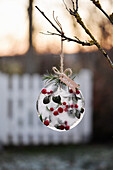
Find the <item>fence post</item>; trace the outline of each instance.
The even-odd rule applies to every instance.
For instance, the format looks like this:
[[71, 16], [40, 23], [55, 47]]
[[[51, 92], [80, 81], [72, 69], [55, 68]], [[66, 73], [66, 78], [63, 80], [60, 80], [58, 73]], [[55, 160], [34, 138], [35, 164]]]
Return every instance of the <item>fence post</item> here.
[[3, 144], [7, 142], [6, 135], [7, 126], [7, 122], [5, 121], [7, 121], [6, 116], [7, 118], [7, 99], [6, 101], [7, 95], [7, 89], [8, 91], [7, 87], [8, 77], [6, 74], [0, 73], [0, 140], [1, 144]]
[[83, 141], [86, 142], [90, 141], [92, 136], [92, 123], [93, 119], [92, 121], [93, 104], [92, 102], [93, 98], [93, 76], [91, 71], [87, 69], [82, 69], [80, 73], [81, 78], [80, 81], [82, 90], [83, 88], [83, 93], [85, 100], [85, 113], [82, 124], [83, 128], [82, 129], [83, 137]]

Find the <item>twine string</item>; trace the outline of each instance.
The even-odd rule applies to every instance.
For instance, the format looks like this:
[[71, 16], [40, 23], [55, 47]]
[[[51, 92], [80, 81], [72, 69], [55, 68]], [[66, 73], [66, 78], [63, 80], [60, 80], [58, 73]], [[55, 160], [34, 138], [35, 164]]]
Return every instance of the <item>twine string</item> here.
[[59, 75], [59, 77], [65, 75], [66, 75], [67, 72], [68, 74], [67, 73], [68, 77], [69, 77], [72, 75], [72, 71], [71, 68], [68, 68], [64, 70], [66, 71], [63, 70], [64, 64], [64, 59], [63, 46], [63, 37], [64, 33], [61, 25], [57, 18], [55, 20], [54, 14], [53, 12], [53, 17], [55, 21], [58, 25], [60, 27], [62, 36], [61, 37], [61, 48], [60, 61], [60, 71], [55, 67], [52, 68], [54, 72], [55, 73]]
[[61, 61], [60, 59], [61, 65], [61, 69], [60, 67], [61, 73], [63, 73], [64, 61], [63, 46], [63, 40], [61, 36], [61, 52], [60, 57]]

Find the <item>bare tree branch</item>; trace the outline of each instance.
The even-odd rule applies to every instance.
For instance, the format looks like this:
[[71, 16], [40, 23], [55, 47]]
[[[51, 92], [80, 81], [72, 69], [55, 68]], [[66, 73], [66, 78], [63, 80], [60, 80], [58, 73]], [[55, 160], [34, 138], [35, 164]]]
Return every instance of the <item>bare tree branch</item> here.
[[113, 20], [111, 16], [110, 14], [110, 16], [105, 12], [101, 6], [100, 2], [98, 1], [100, 0], [89, 0], [92, 1], [95, 6], [99, 9], [100, 9], [102, 13], [106, 16], [111, 23], [112, 24], [113, 24]]
[[41, 11], [39, 12], [47, 19], [45, 20], [49, 20], [48, 21], [56, 30], [58, 32], [61, 34], [61, 31], [52, 23], [44, 13], [44, 12], [39, 9], [38, 6], [34, 6], [39, 10], [37, 11]]
[[[76, 12], [75, 8], [73, 11], [70, 9], [68, 9], [66, 8], [69, 13], [75, 17], [77, 21], [89, 36], [97, 47], [107, 59], [110, 64], [110, 65], [113, 70], [113, 64], [109, 56], [101, 46], [92, 34], [89, 30], [85, 25], [83, 21], [82, 20], [82, 19], [79, 14], [80, 13]], [[71, 1], [73, 6], [74, 1], [72, 0]]]
[[[53, 21], [49, 21], [51, 20], [45, 15], [43, 11], [42, 11], [36, 6], [35, 6], [38, 10], [46, 19], [55, 29], [59, 34], [58, 35], [59, 36], [60, 36], [64, 39], [62, 40], [66, 40], [70, 42], [70, 41], [75, 42], [82, 45], [83, 46], [91, 46], [95, 44], [91, 42], [90, 44], [90, 40], [89, 42], [85, 41], [85, 42], [80, 40], [77, 38], [74, 39], [66, 36], [64, 33], [62, 35], [62, 31], [59, 30], [52, 22]], [[57, 18], [55, 19], [54, 17], [55, 22], [58, 24], [59, 20], [58, 22]], [[56, 35], [58, 34], [55, 33], [53, 33], [49, 35], [54, 35], [52, 34]], [[61, 27], [61, 24], [58, 26]]]
[[[73, 16], [75, 17], [77, 21], [89, 36], [91, 39], [91, 41], [84, 41], [86, 42], [79, 40], [75, 35], [75, 39], [68, 37], [65, 35], [62, 29], [62, 27], [60, 23], [57, 18], [56, 16], [56, 19], [53, 12], [53, 16], [55, 22], [56, 22], [59, 27], [59, 28], [56, 27], [49, 18], [45, 15], [43, 11], [42, 11], [36, 6], [35, 6], [38, 10], [45, 18], [55, 29], [58, 33], [54, 33], [48, 32], [47, 36], [48, 35], [55, 35], [60, 36], [62, 37], [62, 41], [68, 40], [66, 41], [72, 41], [82, 45], [83, 46], [89, 46], [96, 45], [97, 47], [106, 58], [110, 64], [110, 65], [113, 70], [113, 63], [110, 58], [109, 56], [101, 46], [89, 30], [85, 25], [80, 16], [78, 12], [78, 0], [76, 0], [76, 9], [75, 6], [74, 0], [71, 0], [73, 8], [73, 10], [68, 8], [65, 2], [65, 0], [63, 0], [63, 2], [67, 11]], [[99, 4], [99, 0], [91, 0], [96, 6], [97, 7], [107, 16], [104, 11], [101, 7], [100, 2]], [[112, 23], [111, 21], [113, 21], [113, 15], [112, 13], [110, 17], [109, 16], [106, 18], [110, 18], [110, 21]], [[60, 27], [60, 31], [59, 29]]]

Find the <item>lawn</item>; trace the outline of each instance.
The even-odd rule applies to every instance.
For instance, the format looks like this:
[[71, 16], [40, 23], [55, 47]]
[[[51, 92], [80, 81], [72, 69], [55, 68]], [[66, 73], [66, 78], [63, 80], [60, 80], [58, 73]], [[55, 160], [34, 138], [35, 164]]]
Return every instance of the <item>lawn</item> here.
[[0, 170], [113, 170], [113, 145], [98, 145], [95, 144], [91, 145], [66, 145], [50, 146], [20, 147], [12, 147], [4, 148], [3, 151], [0, 151]]

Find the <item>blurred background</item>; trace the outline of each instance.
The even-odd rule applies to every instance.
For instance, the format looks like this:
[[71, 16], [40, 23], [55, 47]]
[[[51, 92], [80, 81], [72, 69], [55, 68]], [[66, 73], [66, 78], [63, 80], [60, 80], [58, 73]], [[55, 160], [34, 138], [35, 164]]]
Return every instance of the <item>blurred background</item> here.
[[[70, 131], [61, 133], [53, 131], [43, 126], [38, 118], [35, 104], [41, 89], [43, 86], [42, 75], [48, 71], [52, 73], [52, 66], [55, 66], [59, 68], [60, 58], [60, 38], [56, 36], [43, 35], [39, 32], [56, 32], [53, 28], [37, 10], [35, 7], [36, 4], [54, 23], [53, 16], [53, 9], [55, 14], [62, 25], [65, 34], [71, 37], [77, 36], [81, 40], [90, 40], [87, 35], [75, 21], [73, 17], [68, 14], [62, 1], [63, 0], [0, 0], [0, 118], [0, 151], [1, 155], [0, 160], [0, 170], [4, 169], [8, 170], [19, 169], [31, 170], [40, 169], [44, 170], [61, 169], [94, 170], [113, 170], [113, 165], [112, 161], [113, 155], [113, 77], [113, 71], [110, 67], [108, 62], [95, 46], [89, 47], [82, 47], [82, 46], [72, 42], [64, 42], [65, 63], [64, 68], [70, 67], [77, 76], [75, 80], [81, 85], [81, 89], [85, 98], [86, 104], [86, 113], [81, 123], [76, 127]], [[90, 0], [79, 0], [79, 12], [83, 20], [92, 33], [108, 53], [113, 62], [113, 26], [105, 16], [94, 6]], [[113, 11], [113, 0], [99, 0], [104, 10], [110, 15]], [[71, 7], [70, 1], [66, 0], [67, 5]]]

